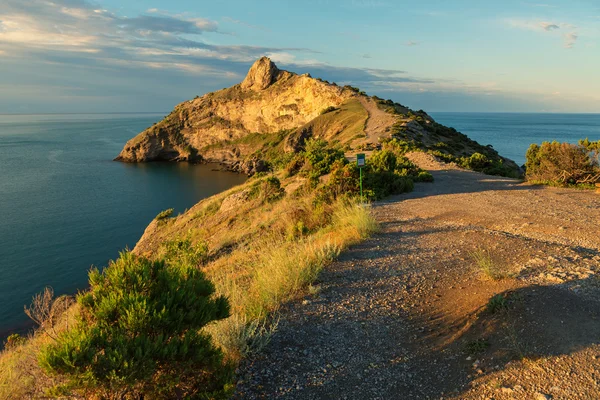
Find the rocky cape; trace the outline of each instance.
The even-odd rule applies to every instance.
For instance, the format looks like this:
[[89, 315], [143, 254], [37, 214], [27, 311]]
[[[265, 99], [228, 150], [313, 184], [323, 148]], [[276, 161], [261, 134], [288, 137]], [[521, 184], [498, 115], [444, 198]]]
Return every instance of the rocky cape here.
[[253, 64], [244, 80], [240, 84], [181, 103], [166, 117], [129, 141], [115, 160], [125, 162], [178, 161], [220, 163], [227, 169], [249, 174], [268, 170], [274, 156], [302, 150], [304, 141], [311, 137], [317, 137], [344, 145], [347, 151], [376, 149], [381, 141], [393, 137], [417, 142], [426, 148], [433, 148], [457, 156], [467, 156], [479, 152], [504, 161], [518, 168], [512, 161], [504, 159], [489, 147], [480, 145], [452, 129], [438, 124], [423, 111], [413, 111], [392, 101], [368, 96], [356, 88], [349, 86], [342, 87], [306, 74], [301, 75], [281, 70], [267, 57], [262, 57]]

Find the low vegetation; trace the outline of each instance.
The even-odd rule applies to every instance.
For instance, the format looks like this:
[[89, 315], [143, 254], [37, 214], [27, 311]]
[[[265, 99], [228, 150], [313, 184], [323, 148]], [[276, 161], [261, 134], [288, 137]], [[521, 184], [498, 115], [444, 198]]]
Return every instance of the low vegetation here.
[[171, 208], [160, 212], [155, 218], [156, 221], [161, 221], [170, 218], [174, 212], [174, 210], [175, 209]]
[[492, 280], [499, 280], [514, 277], [514, 274], [510, 271], [508, 267], [501, 262], [493, 258], [489, 250], [482, 249], [478, 249], [470, 253], [470, 255], [480, 273], [486, 278]]
[[497, 295], [492, 296], [488, 302], [486, 308], [489, 313], [494, 314], [507, 309], [508, 307], [508, 301], [506, 297], [504, 295], [500, 294], [495, 294]]
[[479, 338], [481, 339], [474, 340], [467, 343], [465, 347], [466, 352], [471, 355], [476, 355], [482, 353], [490, 347], [490, 344], [488, 340], [484, 338]]
[[[340, 196], [357, 196], [360, 192], [360, 172], [355, 163], [348, 162], [341, 149], [330, 148], [325, 141], [318, 139], [307, 140], [306, 150], [297, 156], [285, 168], [287, 176], [293, 176], [297, 174], [309, 178], [317, 188], [317, 198], [321, 201], [328, 202]], [[373, 152], [363, 169], [363, 196], [369, 200], [380, 199], [389, 195], [412, 191], [414, 182], [430, 182], [434, 180], [431, 174], [419, 168], [399, 152], [392, 148], [386, 148], [382, 150]], [[327, 182], [319, 186], [318, 184], [320, 177], [329, 173]]]
[[383, 146], [393, 147], [403, 152], [416, 151], [426, 152], [433, 155], [440, 160], [447, 163], [454, 163], [464, 168], [488, 174], [516, 178], [521, 177], [521, 172], [518, 166], [511, 161], [503, 158], [490, 145], [486, 146], [480, 144], [454, 129], [437, 123], [423, 110], [413, 111], [395, 102], [374, 97], [379, 107], [389, 113], [400, 116], [402, 120], [393, 125], [390, 130], [391, 137], [383, 141]]
[[593, 187], [594, 183], [600, 182], [600, 141], [594, 142], [585, 139], [576, 144], [553, 142], [544, 142], [540, 145], [532, 144], [526, 152], [526, 177], [529, 182], [558, 186], [566, 186]]
[[126, 252], [102, 272], [94, 268], [89, 275], [90, 290], [76, 296], [80, 311], [75, 325], [64, 331], [39, 353], [39, 362], [46, 373], [59, 375], [67, 379], [64, 384], [51, 388], [51, 393], [68, 395], [99, 396], [105, 398], [140, 398], [146, 396], [168, 398], [198, 396], [222, 391], [228, 380], [223, 363], [223, 353], [212, 344], [212, 339], [200, 329], [212, 321], [226, 318], [229, 314], [229, 305], [225, 297], [213, 297], [214, 287], [196, 267], [196, 257], [180, 256], [187, 249], [178, 249], [176, 256], [168, 259], [152, 261]]

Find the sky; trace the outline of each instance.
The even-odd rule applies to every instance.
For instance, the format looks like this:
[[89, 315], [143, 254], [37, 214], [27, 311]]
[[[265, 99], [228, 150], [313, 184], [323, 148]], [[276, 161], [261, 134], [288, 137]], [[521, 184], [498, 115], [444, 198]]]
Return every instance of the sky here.
[[397, 1], [385, 0], [305, 0], [301, 1], [193, 0], [0, 0], [0, 113], [168, 112], [179, 102], [241, 82], [252, 62], [266, 54], [282, 69], [359, 87], [368, 93], [431, 112], [600, 112], [600, 0], [534, 0], [530, 1], [446, 0]]

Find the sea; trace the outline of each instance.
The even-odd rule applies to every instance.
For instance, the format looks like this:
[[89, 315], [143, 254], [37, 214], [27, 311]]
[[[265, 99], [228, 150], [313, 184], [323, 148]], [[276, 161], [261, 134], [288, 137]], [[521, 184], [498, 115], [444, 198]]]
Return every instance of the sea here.
[[[215, 170], [215, 166], [178, 163], [125, 164], [113, 161], [127, 140], [162, 118], [164, 114], [79, 114], [75, 115], [0, 115], [0, 344], [9, 332], [24, 332], [31, 326], [22, 308], [29, 304], [33, 295], [50, 285], [56, 294], [73, 294], [87, 287], [87, 274], [91, 266], [104, 267], [125, 248], [133, 248], [147, 226], [160, 211], [171, 207], [180, 213], [200, 200], [246, 181], [244, 176]], [[600, 140], [600, 114], [511, 114], [489, 113], [430, 113], [437, 122], [453, 127], [484, 145], [490, 144], [502, 155], [522, 165], [525, 161], [525, 153], [530, 144], [555, 140], [575, 143], [580, 139]]]
[[87, 287], [87, 274], [92, 265], [101, 268], [126, 248], [133, 248], [147, 226], [160, 211], [171, 207], [181, 213], [202, 199], [244, 182], [244, 175], [214, 170], [218, 166], [169, 163], [128, 164], [113, 161], [128, 139], [163, 118], [164, 114], [82, 114], [76, 115], [0, 115], [0, 344], [9, 332], [24, 332], [32, 326], [24, 312], [24, 305], [29, 305], [33, 295], [50, 285], [56, 294], [72, 294]]

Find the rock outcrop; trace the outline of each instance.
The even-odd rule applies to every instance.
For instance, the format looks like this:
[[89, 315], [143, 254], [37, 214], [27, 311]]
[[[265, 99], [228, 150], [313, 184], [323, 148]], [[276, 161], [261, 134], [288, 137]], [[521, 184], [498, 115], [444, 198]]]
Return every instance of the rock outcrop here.
[[308, 75], [299, 75], [286, 71], [279, 70], [269, 58], [263, 57], [254, 63], [242, 83], [177, 105], [172, 113], [162, 121], [147, 129], [127, 143], [116, 160], [126, 162], [171, 161], [197, 161], [220, 162], [231, 166], [239, 165], [241, 170], [256, 171], [260, 166], [247, 165], [247, 151], [241, 146], [224, 149], [215, 145], [234, 142], [251, 134], [271, 134], [283, 131], [290, 131], [300, 127], [319, 116], [323, 110], [329, 107], [338, 107], [346, 100], [357, 95], [353, 91], [312, 78]]
[[253, 64], [246, 77], [241, 84], [241, 89], [260, 91], [265, 89], [271, 85], [275, 81], [276, 81], [281, 72], [271, 60], [266, 57], [262, 57]]

